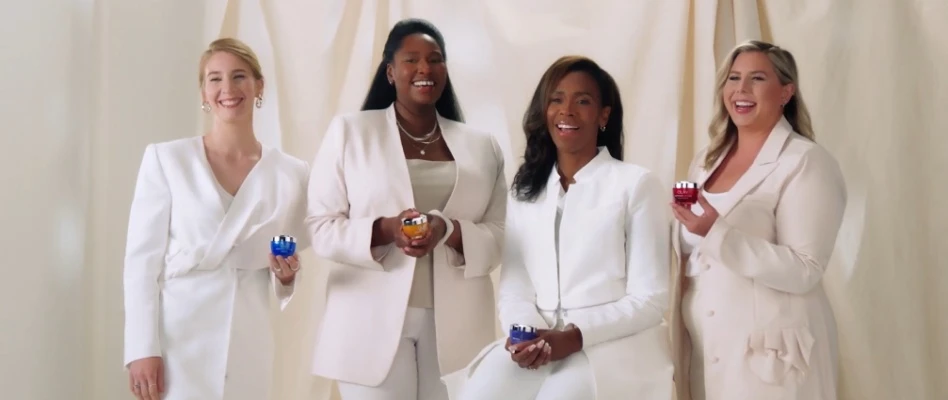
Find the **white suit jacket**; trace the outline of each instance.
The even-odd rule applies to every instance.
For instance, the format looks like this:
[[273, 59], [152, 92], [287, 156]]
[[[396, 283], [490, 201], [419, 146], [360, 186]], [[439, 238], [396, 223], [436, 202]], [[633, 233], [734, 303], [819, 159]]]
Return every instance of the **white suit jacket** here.
[[[392, 364], [401, 335], [416, 260], [393, 248], [378, 261], [370, 249], [373, 222], [378, 218], [395, 216], [414, 205], [412, 189], [393, 107], [383, 110], [364, 111], [340, 116], [332, 121], [314, 161], [309, 187], [308, 226], [312, 233], [314, 250], [317, 255], [336, 263], [329, 272], [325, 313], [316, 340], [313, 373], [324, 377], [373, 386], [384, 381]], [[459, 221], [463, 239], [463, 266], [449, 261], [460, 258], [443, 244], [434, 249], [434, 307], [440, 367], [443, 374], [460, 369], [485, 345], [496, 337], [493, 287], [489, 274], [499, 265], [503, 240], [506, 191], [503, 156], [493, 136], [475, 131], [463, 124], [439, 117], [443, 137], [454, 157], [457, 167], [457, 182], [443, 212], [445, 216]]]
[[664, 188], [654, 174], [644, 168], [614, 159], [605, 148], [600, 148], [599, 154], [576, 174], [566, 198], [559, 231], [558, 254], [555, 224], [561, 179], [554, 167], [544, 192], [533, 202], [512, 200], [509, 207], [504, 261], [501, 270], [498, 302], [501, 322], [505, 328], [515, 323], [551, 328], [539, 311], [555, 311], [559, 304], [564, 309], [563, 320], [576, 325], [582, 332], [584, 349], [592, 367], [599, 399], [639, 398], [644, 399], [670, 399], [672, 390], [672, 363], [666, 328], [662, 323], [668, 304], [668, 265], [670, 260], [668, 191]]
[[[739, 398], [828, 400], [836, 398], [837, 345], [835, 319], [822, 286], [822, 277], [833, 250], [846, 205], [846, 189], [840, 168], [835, 160], [825, 149], [795, 133], [786, 119], [781, 119], [770, 134], [752, 165], [718, 204], [719, 218], [694, 251], [703, 292], [710, 293], [695, 312], [704, 319], [705, 383], [707, 400]], [[676, 380], [679, 400], [690, 400], [689, 380], [691, 345], [681, 317], [682, 282], [689, 255], [680, 254], [680, 224], [675, 223], [674, 248], [679, 257], [679, 267], [673, 270], [672, 339], [676, 349]], [[724, 157], [709, 169], [700, 168], [706, 149], [692, 163], [689, 178], [702, 186]]]
[[270, 291], [275, 291], [284, 307], [293, 293], [293, 286], [283, 287], [268, 269], [271, 237], [282, 234], [296, 235], [300, 240], [299, 252], [310, 242], [302, 223], [305, 212], [305, 186], [309, 171], [307, 163], [265, 146], [259, 161], [246, 178], [228, 209], [224, 208], [218, 183], [208, 163], [201, 136], [148, 145], [144, 153], [130, 211], [124, 273], [125, 315], [125, 364], [144, 357], [160, 356], [164, 358], [167, 380], [167, 399], [194, 398], [258, 399], [268, 395], [273, 344], [270, 326]]

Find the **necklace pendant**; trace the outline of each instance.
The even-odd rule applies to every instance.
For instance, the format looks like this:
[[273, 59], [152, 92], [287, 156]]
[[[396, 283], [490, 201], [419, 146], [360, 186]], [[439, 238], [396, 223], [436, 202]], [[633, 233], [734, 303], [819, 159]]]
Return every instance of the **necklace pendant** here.
[[420, 154], [423, 155], [427, 154], [426, 153], [425, 150], [420, 150]]

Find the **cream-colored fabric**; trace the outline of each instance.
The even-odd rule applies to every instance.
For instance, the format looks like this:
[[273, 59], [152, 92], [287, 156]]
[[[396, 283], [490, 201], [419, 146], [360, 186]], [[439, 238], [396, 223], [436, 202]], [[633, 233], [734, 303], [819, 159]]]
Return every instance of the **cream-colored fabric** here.
[[[270, 0], [146, 1], [5, 1], [0, 20], [4, 94], [0, 98], [0, 167], [3, 270], [12, 278], [0, 281], [0, 386], [3, 398], [127, 399], [127, 375], [115, 365], [123, 345], [113, 337], [123, 329], [120, 267], [127, 215], [143, 145], [185, 136], [203, 123], [196, 79], [198, 54], [213, 37], [232, 34], [249, 43], [260, 56], [267, 79], [263, 105], [254, 118], [261, 141], [308, 161], [315, 154], [332, 115], [359, 107], [391, 23], [405, 16], [430, 18], [446, 35], [451, 76], [470, 124], [495, 133], [507, 159], [508, 181], [519, 162], [525, 140], [519, 130], [522, 113], [543, 70], [558, 56], [576, 52], [594, 57], [617, 78], [626, 108], [628, 160], [653, 168], [667, 184], [684, 176], [695, 151], [706, 144], [715, 66], [733, 45], [746, 38], [773, 40], [793, 52], [801, 69], [802, 91], [812, 112], [818, 140], [840, 161], [849, 189], [849, 204], [837, 245], [824, 279], [840, 328], [841, 400], [948, 399], [948, 343], [943, 339], [948, 329], [948, 263], [941, 249], [948, 234], [948, 189], [941, 176], [948, 168], [948, 62], [948, 3], [943, 0], [736, 0], [594, 1]], [[304, 272], [293, 301], [277, 321], [277, 363], [273, 400], [327, 400], [331, 383], [308, 376], [314, 326], [322, 312], [326, 265], [304, 252]]]

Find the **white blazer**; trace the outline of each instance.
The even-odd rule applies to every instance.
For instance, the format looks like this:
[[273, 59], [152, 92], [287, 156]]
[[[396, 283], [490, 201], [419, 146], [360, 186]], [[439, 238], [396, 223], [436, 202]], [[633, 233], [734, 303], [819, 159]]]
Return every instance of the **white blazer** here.
[[[395, 118], [394, 107], [383, 110], [363, 111], [340, 116], [332, 121], [314, 162], [309, 188], [307, 225], [312, 233], [314, 251], [318, 256], [336, 262], [329, 272], [325, 312], [316, 339], [313, 373], [328, 378], [375, 387], [385, 379], [393, 362], [402, 330], [416, 259], [394, 248], [378, 260], [370, 249], [373, 222], [380, 217], [390, 217], [414, 206], [412, 188]], [[439, 362], [442, 374], [461, 369], [485, 345], [495, 339], [495, 315], [493, 286], [489, 275], [500, 263], [506, 206], [506, 188], [503, 156], [493, 136], [475, 131], [463, 124], [439, 117], [443, 137], [454, 157], [457, 167], [456, 185], [443, 211], [445, 216], [459, 221], [463, 239], [464, 256], [461, 265], [454, 250], [442, 245], [434, 249], [434, 306]]]
[[[695, 312], [703, 318], [706, 399], [788, 399], [825, 400], [836, 399], [838, 354], [835, 319], [822, 285], [822, 277], [833, 250], [846, 206], [846, 187], [837, 161], [824, 148], [796, 133], [786, 119], [781, 119], [769, 135], [752, 165], [717, 205], [718, 219], [694, 251], [703, 293], [710, 293]], [[672, 339], [676, 349], [676, 381], [680, 400], [690, 400], [689, 380], [691, 344], [681, 316], [682, 281], [689, 257], [680, 250], [680, 224], [675, 223], [674, 249], [681, 259], [673, 274]], [[701, 168], [706, 149], [692, 163], [689, 178], [702, 186], [724, 158], [708, 169]]]
[[125, 364], [145, 357], [162, 356], [165, 364], [167, 399], [260, 399], [269, 397], [273, 347], [270, 317], [270, 292], [274, 291], [284, 307], [292, 296], [293, 286], [283, 287], [269, 270], [269, 242], [274, 235], [291, 234], [300, 238], [300, 252], [309, 241], [302, 222], [305, 211], [305, 186], [309, 170], [306, 163], [274, 149], [264, 147], [261, 158], [245, 180], [228, 209], [224, 208], [218, 183], [208, 163], [201, 136], [146, 146], [130, 211], [124, 273], [125, 319]]
[[[513, 324], [526, 324], [544, 329], [551, 328], [548, 316], [562, 307], [564, 324], [574, 323], [582, 332], [585, 352], [592, 368], [598, 399], [672, 399], [672, 362], [666, 327], [662, 324], [668, 303], [668, 269], [671, 253], [669, 238], [670, 213], [668, 207], [669, 193], [652, 173], [641, 167], [614, 159], [603, 146], [597, 156], [578, 172], [565, 200], [557, 244], [555, 222], [559, 202], [560, 178], [554, 167], [544, 192], [532, 203], [512, 199], [509, 206], [504, 261], [501, 270], [498, 302], [501, 322], [505, 328]], [[494, 345], [503, 345], [503, 338]]]

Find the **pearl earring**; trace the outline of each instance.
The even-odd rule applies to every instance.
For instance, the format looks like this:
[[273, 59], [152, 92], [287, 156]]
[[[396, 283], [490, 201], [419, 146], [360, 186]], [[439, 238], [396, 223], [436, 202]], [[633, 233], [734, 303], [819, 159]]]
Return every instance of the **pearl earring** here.
[[258, 109], [261, 108], [262, 108], [263, 102], [262, 96], [258, 96], [255, 101], [255, 105]]
[[204, 101], [201, 106], [201, 108], [205, 113], [210, 112], [211, 108], [208, 102]]

